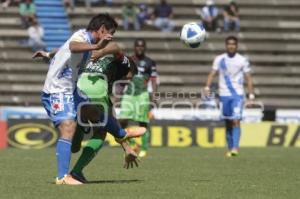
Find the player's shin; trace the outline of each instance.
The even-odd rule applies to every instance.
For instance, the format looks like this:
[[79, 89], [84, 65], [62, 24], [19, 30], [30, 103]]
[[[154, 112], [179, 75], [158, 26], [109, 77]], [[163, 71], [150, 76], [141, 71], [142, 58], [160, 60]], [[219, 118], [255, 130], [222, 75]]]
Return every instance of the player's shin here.
[[240, 139], [241, 130], [240, 126], [235, 126], [237, 127], [233, 127], [233, 132], [232, 130], [233, 134], [233, 148], [234, 150], [238, 150], [239, 149], [239, 145]]
[[233, 136], [232, 132], [232, 128], [226, 128], [226, 139], [228, 148], [230, 151], [233, 147], [233, 137], [232, 134]]
[[143, 136], [142, 134], [141, 141], [142, 141], [141, 144], [141, 151], [147, 151], [148, 149], [149, 144], [149, 140], [150, 134], [148, 128], [146, 132]]
[[84, 168], [91, 162], [98, 152], [102, 147], [104, 143], [105, 139], [104, 132], [101, 136], [98, 131], [96, 135], [95, 133], [94, 136], [89, 140], [87, 144], [84, 148], [82, 153], [75, 165], [73, 169], [72, 168], [72, 173], [80, 174], [81, 175]]
[[73, 135], [74, 137], [75, 129], [75, 122], [70, 120], [66, 120], [66, 121], [61, 122], [58, 128], [60, 132], [61, 136], [57, 143], [56, 148], [57, 165], [58, 169], [58, 179], [62, 179], [64, 176], [68, 174], [69, 166], [71, 158], [71, 142]]
[[58, 179], [62, 179], [65, 175], [67, 175], [69, 169], [69, 165], [71, 157], [71, 144], [70, 140], [65, 140], [67, 139], [60, 138], [57, 143], [56, 148], [57, 167], [58, 169]]
[[232, 150], [233, 148], [233, 129], [230, 121], [226, 121], [226, 126], [225, 124], [226, 128], [226, 138], [228, 149], [228, 150]]

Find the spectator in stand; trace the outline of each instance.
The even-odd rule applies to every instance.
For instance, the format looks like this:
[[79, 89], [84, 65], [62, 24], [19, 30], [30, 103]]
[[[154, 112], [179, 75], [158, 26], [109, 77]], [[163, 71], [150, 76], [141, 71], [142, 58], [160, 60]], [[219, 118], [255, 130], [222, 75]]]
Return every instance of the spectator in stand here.
[[154, 19], [154, 25], [159, 29], [164, 32], [171, 32], [173, 29], [175, 25], [173, 20], [173, 13], [172, 6], [167, 3], [167, 0], [160, 0], [160, 4], [157, 5], [154, 10], [152, 18]]
[[32, 0], [24, 0], [20, 3], [19, 8], [19, 12], [21, 17], [22, 27], [24, 28], [28, 28], [30, 24], [31, 23], [29, 23], [31, 19], [35, 19], [36, 11], [36, 9], [34, 3], [33, 4]]
[[84, 0], [86, 8], [89, 10], [91, 10], [91, 6], [94, 5], [100, 5], [102, 3], [106, 3], [106, 5], [111, 6], [112, 6], [112, 4], [113, 0]]
[[106, 5], [111, 6], [112, 6], [113, 0], [105, 0], [106, 4]]
[[133, 2], [132, 1], [128, 1], [124, 6], [122, 10], [123, 22], [124, 31], [129, 29], [129, 25], [131, 24], [133, 25], [135, 30], [140, 30], [140, 25], [138, 21], [137, 14], [137, 9]]
[[144, 25], [150, 18], [150, 15], [148, 11], [148, 7], [144, 4], [140, 4], [139, 7], [138, 5], [139, 11], [137, 15], [137, 19], [140, 27]]
[[231, 30], [234, 30], [238, 32], [240, 30], [240, 26], [239, 9], [237, 3], [234, 1], [232, 1], [229, 3], [230, 4], [225, 6], [223, 14], [224, 18], [224, 31], [227, 32]]
[[1, 7], [5, 10], [8, 6], [9, 8], [9, 6], [12, 2], [12, 0], [3, 0], [5, 1], [1, 1]]
[[219, 31], [218, 28], [218, 13], [219, 13], [218, 9], [213, 0], [207, 0], [206, 2], [206, 6], [204, 6], [200, 12], [201, 18], [202, 16], [203, 24], [206, 30], [211, 31]]
[[66, 8], [70, 9], [71, 12], [74, 11], [75, 7], [74, 0], [64, 0], [64, 4]]
[[29, 38], [28, 41], [28, 46], [32, 48], [33, 51], [44, 50], [45, 50], [46, 46], [47, 45], [43, 42], [44, 30], [42, 26], [40, 26], [40, 25], [36, 19], [37, 18], [32, 18], [30, 21], [31, 25], [27, 30]]

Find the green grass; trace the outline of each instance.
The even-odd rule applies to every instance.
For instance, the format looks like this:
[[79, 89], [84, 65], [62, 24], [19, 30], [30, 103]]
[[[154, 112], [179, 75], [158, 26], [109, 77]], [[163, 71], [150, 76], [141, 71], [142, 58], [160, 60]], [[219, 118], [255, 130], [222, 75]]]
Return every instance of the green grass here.
[[[163, 148], [157, 148], [151, 149], [149, 156], [142, 161], [141, 165], [138, 169], [128, 170], [122, 168], [122, 156], [121, 149], [105, 147], [85, 171], [87, 177], [93, 183], [80, 186], [58, 186], [53, 184], [56, 172], [54, 148], [42, 150], [23, 150], [11, 149], [0, 151], [0, 166], [1, 170], [0, 199], [35, 199], [39, 198], [44, 199], [62, 198], [83, 199], [95, 198], [99, 199], [110, 198], [114, 199], [118, 198], [127, 199], [140, 198], [144, 199], [171, 198], [201, 198], [213, 199], [217, 198], [224, 199], [275, 199], [279, 198], [290, 199], [300, 199], [300, 162], [299, 149], [293, 148], [268, 148], [242, 149], [241, 157], [233, 158], [224, 158], [224, 149], [212, 149], [190, 148], [181, 149]], [[78, 158], [77, 154], [72, 161]]]

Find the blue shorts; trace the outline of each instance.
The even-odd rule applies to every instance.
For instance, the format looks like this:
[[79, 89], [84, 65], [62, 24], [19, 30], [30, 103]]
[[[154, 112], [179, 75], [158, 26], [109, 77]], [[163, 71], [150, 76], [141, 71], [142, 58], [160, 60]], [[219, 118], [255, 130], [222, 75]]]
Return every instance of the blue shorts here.
[[244, 97], [242, 96], [220, 96], [220, 103], [221, 117], [222, 119], [235, 120], [241, 120], [242, 118], [243, 109], [244, 105]]
[[75, 104], [74, 100], [74, 96], [73, 94], [59, 93], [48, 94], [43, 92], [41, 97], [42, 103], [51, 121], [54, 123], [55, 127], [57, 127], [62, 122], [66, 120], [76, 120], [76, 113], [77, 113]]

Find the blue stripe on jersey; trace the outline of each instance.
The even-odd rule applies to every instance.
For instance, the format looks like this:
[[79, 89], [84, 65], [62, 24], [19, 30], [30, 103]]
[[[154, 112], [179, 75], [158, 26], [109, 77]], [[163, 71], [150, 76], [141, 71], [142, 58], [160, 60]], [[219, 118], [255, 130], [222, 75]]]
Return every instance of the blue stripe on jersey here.
[[227, 68], [225, 61], [225, 58], [223, 58], [220, 62], [220, 66], [223, 71], [224, 75], [225, 82], [227, 87], [233, 96], [237, 96], [238, 95], [236, 91], [233, 86], [231, 81], [229, 75], [226, 74]]
[[[83, 53], [83, 56], [81, 61], [77, 66], [77, 68], [79, 68], [78, 74], [79, 76], [82, 72], [82, 68], [84, 67], [88, 60], [90, 53], [91, 52], [87, 51]], [[94, 44], [94, 40], [91, 33], [92, 32], [86, 31], [87, 39], [88, 43], [92, 44], [93, 42]]]
[[77, 67], [80, 68], [78, 72], [78, 74], [81, 74], [82, 72], [83, 67], [84, 67], [88, 60], [90, 52], [89, 51], [85, 51], [87, 52], [84, 52], [83, 57], [80, 63]]
[[90, 44], [96, 43], [95, 42], [92, 36], [91, 32], [87, 31], [87, 35], [88, 41]]

